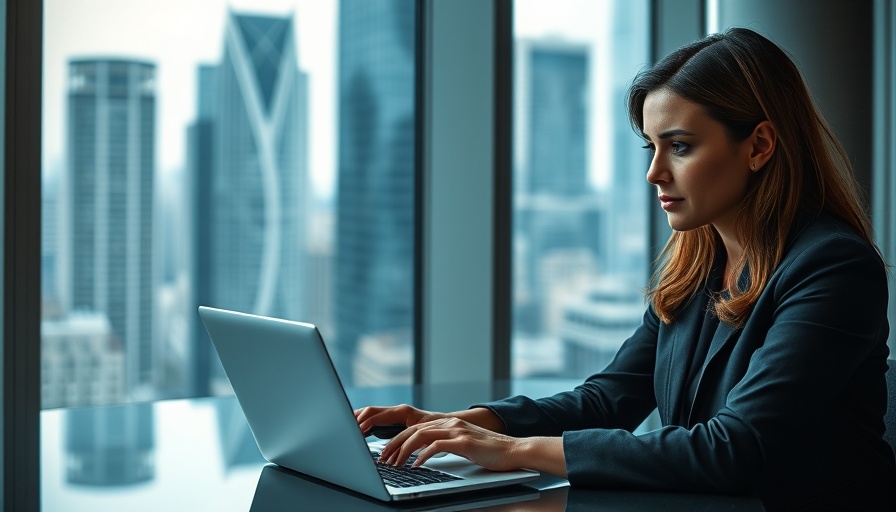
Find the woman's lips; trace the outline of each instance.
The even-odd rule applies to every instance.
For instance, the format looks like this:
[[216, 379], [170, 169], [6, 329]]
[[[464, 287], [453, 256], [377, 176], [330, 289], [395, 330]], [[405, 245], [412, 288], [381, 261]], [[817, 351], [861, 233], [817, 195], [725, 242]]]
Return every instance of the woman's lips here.
[[658, 197], [661, 203], [662, 208], [667, 211], [684, 200], [683, 198], [678, 198], [663, 194], [660, 194]]

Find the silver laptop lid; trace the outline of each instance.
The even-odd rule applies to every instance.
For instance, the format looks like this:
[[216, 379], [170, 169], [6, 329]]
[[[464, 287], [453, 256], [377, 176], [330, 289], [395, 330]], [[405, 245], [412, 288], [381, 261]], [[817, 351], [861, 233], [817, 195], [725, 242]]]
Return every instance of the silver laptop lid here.
[[208, 331], [261, 453], [268, 461], [383, 500], [391, 499], [373, 463], [365, 440], [351, 412], [351, 406], [316, 327], [310, 324], [269, 318], [200, 306], [199, 313]]

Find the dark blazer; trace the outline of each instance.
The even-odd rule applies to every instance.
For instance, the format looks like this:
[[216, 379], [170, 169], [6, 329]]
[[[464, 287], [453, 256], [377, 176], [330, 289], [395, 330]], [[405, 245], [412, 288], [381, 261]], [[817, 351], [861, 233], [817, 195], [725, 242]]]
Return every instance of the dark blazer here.
[[[686, 404], [687, 372], [707, 303], [705, 299], [692, 300], [666, 325], [649, 306], [640, 327], [626, 340], [608, 367], [571, 391], [535, 401], [522, 396], [486, 404], [502, 418], [511, 436], [562, 435], [568, 476], [572, 485], [700, 492], [757, 493], [769, 509], [869, 509], [879, 504], [892, 511], [896, 505], [896, 464], [893, 451], [882, 439], [887, 398], [885, 376], [888, 355], [887, 284], [886, 270], [876, 250], [849, 227], [824, 214], [801, 219], [791, 232], [784, 257], [764, 289], [743, 329], [723, 323], [719, 327], [728, 331], [711, 344], [693, 402]], [[664, 427], [638, 436], [630, 433], [656, 407]]]

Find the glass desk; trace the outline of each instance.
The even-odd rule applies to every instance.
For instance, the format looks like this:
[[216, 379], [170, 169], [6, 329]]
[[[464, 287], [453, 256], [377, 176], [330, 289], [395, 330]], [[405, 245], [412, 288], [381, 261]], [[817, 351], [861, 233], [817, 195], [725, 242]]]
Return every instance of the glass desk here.
[[[324, 510], [334, 512], [345, 510], [544, 510], [764, 510], [757, 499], [727, 496], [571, 489], [565, 481], [548, 475], [531, 484], [506, 490], [475, 493], [451, 499], [439, 498], [407, 505], [384, 504], [266, 463], [259, 453], [240, 408], [233, 397], [170, 400], [117, 406], [46, 410], [41, 413], [41, 499], [43, 511], [121, 511], [194, 510], [205, 511]], [[579, 381], [533, 380], [492, 385], [463, 384], [423, 387], [403, 386], [347, 390], [352, 405], [410, 403], [436, 410], [457, 410], [471, 404], [514, 394], [545, 396], [574, 386]]]

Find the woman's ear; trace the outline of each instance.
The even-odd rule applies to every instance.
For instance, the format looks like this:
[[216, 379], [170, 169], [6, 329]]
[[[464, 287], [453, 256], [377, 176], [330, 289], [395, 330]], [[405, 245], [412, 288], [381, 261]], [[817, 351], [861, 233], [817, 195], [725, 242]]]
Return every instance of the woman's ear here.
[[753, 172], [757, 171], [763, 167], [771, 157], [775, 151], [777, 137], [775, 128], [770, 121], [766, 120], [761, 122], [755, 127], [753, 132], [750, 137], [751, 142], [750, 155], [750, 167]]

